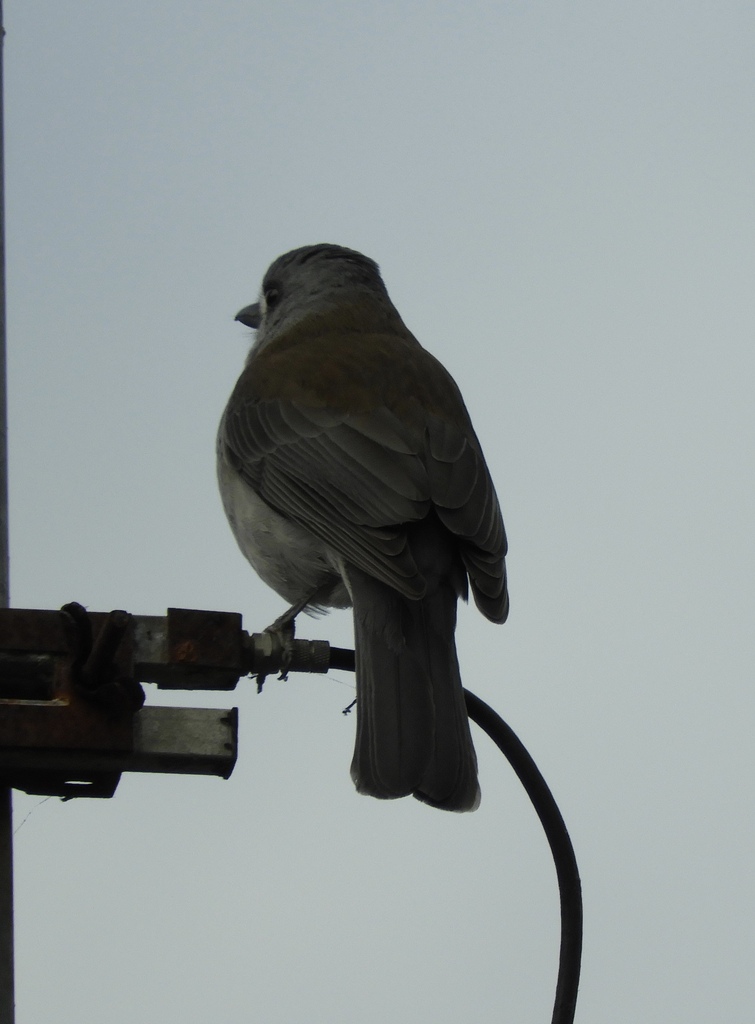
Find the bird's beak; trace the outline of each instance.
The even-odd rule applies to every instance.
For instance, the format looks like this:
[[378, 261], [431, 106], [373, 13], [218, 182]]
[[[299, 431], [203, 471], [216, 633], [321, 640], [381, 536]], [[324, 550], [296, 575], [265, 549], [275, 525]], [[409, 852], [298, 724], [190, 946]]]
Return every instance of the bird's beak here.
[[245, 307], [238, 312], [235, 317], [235, 321], [239, 321], [246, 326], [255, 329], [259, 328], [261, 320], [261, 312], [259, 303], [254, 303]]

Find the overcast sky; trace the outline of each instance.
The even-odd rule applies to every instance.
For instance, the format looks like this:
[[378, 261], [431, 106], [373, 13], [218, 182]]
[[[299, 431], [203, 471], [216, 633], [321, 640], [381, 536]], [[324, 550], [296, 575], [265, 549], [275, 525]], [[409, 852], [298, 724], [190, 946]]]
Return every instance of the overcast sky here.
[[[5, 0], [5, 72], [11, 479], [11, 594], [16, 607], [56, 608], [67, 601], [160, 615], [170, 606], [242, 611], [248, 630], [264, 628], [284, 607], [238, 553], [215, 490], [215, 427], [251, 340], [233, 314], [255, 298], [266, 265], [288, 248], [328, 240], [376, 258], [405, 322], [458, 380], [498, 488], [510, 542], [511, 617], [501, 628], [465, 608], [457, 635], [464, 683], [496, 708], [524, 740], [551, 785], [571, 832], [583, 878], [586, 926], [579, 1024], [696, 1024], [750, 1020], [755, 996], [753, 714], [755, 201], [755, 10], [750, 2], [607, 2], [200, 0]], [[384, 803], [356, 795], [348, 775], [355, 721], [340, 714], [353, 697], [353, 678], [337, 672], [223, 694], [179, 694], [180, 702], [241, 708], [240, 759], [231, 780], [128, 775], [112, 801], [16, 799], [17, 1024], [264, 1022], [268, 1024], [537, 1024], [550, 1020], [558, 952], [558, 900], [551, 858], [534, 814], [505, 760], [475, 728], [484, 800], [475, 815], [447, 815], [410, 800]], [[300, 634], [351, 644], [348, 612], [301, 623]], [[150, 704], [170, 701], [149, 687]]]

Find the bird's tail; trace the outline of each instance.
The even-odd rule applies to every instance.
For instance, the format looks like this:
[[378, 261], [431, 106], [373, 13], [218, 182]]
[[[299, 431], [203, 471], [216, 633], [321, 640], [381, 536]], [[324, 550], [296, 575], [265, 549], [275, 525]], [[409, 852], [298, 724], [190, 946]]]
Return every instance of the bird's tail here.
[[421, 600], [410, 600], [361, 571], [350, 568], [349, 581], [354, 607], [357, 693], [357, 738], [351, 773], [359, 792], [386, 799], [410, 795], [437, 808], [458, 811], [475, 810], [480, 800], [476, 758], [469, 727], [455, 645], [457, 593], [448, 579]]

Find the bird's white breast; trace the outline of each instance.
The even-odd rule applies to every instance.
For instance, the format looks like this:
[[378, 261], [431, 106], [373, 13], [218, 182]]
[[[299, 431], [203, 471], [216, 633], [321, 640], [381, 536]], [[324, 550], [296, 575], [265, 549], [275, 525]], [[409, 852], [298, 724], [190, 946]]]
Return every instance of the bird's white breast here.
[[[252, 489], [229, 463], [219, 446], [217, 461], [217, 472], [224, 509], [239, 547], [260, 578], [292, 605], [310, 595], [329, 576], [341, 576], [338, 559], [322, 541], [273, 509]], [[337, 607], [347, 607], [351, 602], [342, 584], [327, 602]]]

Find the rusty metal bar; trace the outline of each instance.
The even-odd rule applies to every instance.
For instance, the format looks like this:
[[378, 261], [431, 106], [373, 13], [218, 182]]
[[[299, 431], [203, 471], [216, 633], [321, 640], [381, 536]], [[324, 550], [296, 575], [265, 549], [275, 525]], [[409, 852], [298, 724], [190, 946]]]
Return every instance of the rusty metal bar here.
[[112, 796], [122, 771], [138, 772], [209, 775], [227, 778], [232, 774], [237, 755], [238, 709], [144, 707], [133, 716], [133, 738], [128, 748], [106, 747], [99, 749], [60, 746], [40, 749], [34, 746], [0, 746], [0, 775], [11, 780], [12, 787], [38, 794], [65, 796]]
[[[129, 615], [125, 612], [86, 612], [79, 606], [91, 625], [94, 636], [92, 656], [83, 667], [92, 671], [95, 663], [119, 664], [122, 671], [140, 682], [154, 683], [165, 689], [233, 690], [242, 676], [290, 672], [326, 673], [334, 668], [353, 669], [353, 651], [332, 647], [327, 641], [296, 639], [284, 632], [246, 633], [239, 613], [173, 608], [164, 616]], [[0, 609], [0, 702], [4, 699], [48, 699], [55, 690], [55, 659], [71, 655], [71, 639], [66, 630], [66, 617], [60, 610]], [[104, 659], [97, 656], [106, 646], [103, 629], [116, 618], [119, 623], [117, 641]], [[96, 678], [87, 689], [96, 690]], [[81, 682], [87, 684], [86, 671]]]

